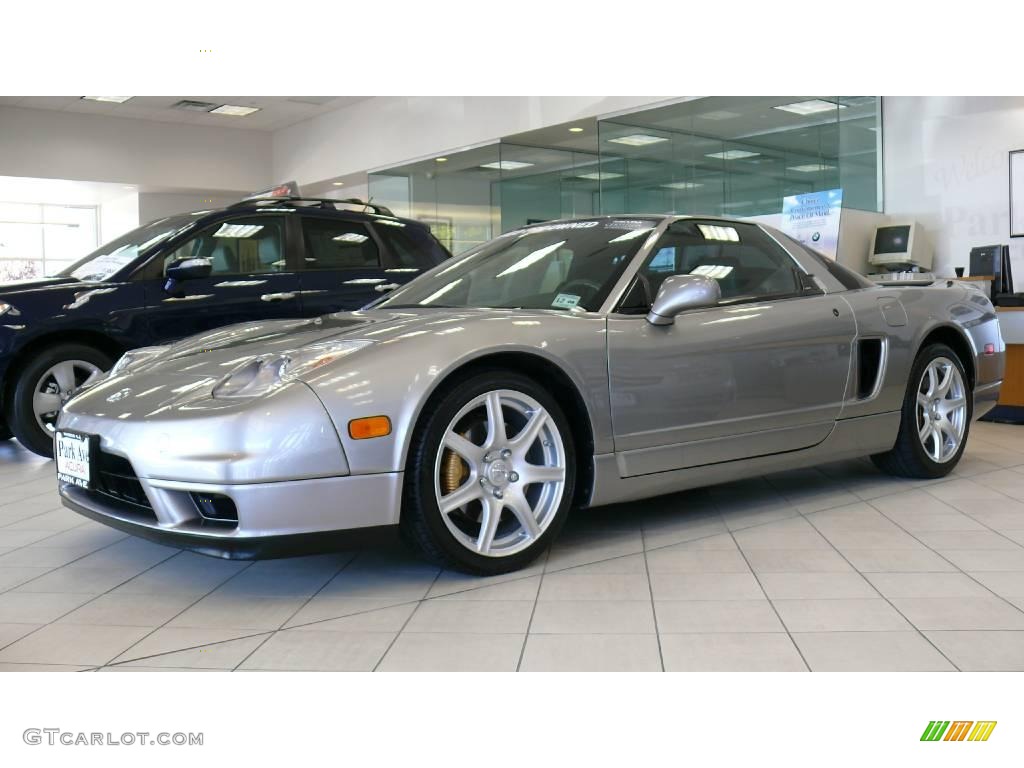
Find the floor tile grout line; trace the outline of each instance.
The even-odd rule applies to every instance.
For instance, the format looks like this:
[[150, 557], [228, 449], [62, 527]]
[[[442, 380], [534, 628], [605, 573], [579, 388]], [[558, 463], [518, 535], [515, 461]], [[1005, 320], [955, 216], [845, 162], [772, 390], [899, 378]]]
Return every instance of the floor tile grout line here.
[[371, 671], [377, 672], [395, 644], [402, 635], [412, 619], [421, 606], [425, 601], [426, 596], [436, 583], [444, 569], [439, 568], [433, 579], [424, 594], [424, 597], [416, 601], [416, 605], [412, 611], [395, 634], [374, 665]]
[[809, 519], [805, 515], [805, 519], [839, 556], [850, 565], [873, 590], [910, 626], [957, 671], [962, 671], [960, 667], [951, 659], [912, 621], [886, 596], [862, 573], [828, 537]]
[[776, 606], [767, 593], [757, 573], [753, 568], [745, 552], [737, 540], [733, 531], [729, 530], [730, 537], [745, 563], [752, 576], [755, 580], [765, 599], [771, 607], [773, 612], [786, 633], [792, 645], [798, 654], [807, 671], [812, 671], [810, 666], [805, 657], [803, 651], [794, 639], [789, 627], [783, 619]]
[[[646, 535], [643, 523], [641, 520], [640, 530], [641, 536], [641, 542], [643, 549], [643, 558], [654, 625], [655, 634], [658, 650], [660, 671], [666, 672], [662, 643], [661, 634], [659, 627], [658, 614], [655, 602], [653, 591], [653, 586], [647, 553], [646, 542]], [[723, 518], [721, 520], [722, 524], [727, 526]]]
[[[101, 666], [114, 666], [117, 659], [125, 654], [161, 629], [166, 628], [168, 624], [231, 581], [247, 571], [256, 564], [254, 560], [226, 578], [220, 581], [208, 591], [202, 594], [181, 610], [156, 627], [110, 660]], [[187, 550], [179, 550], [178, 555], [186, 554]], [[126, 659], [126, 663], [135, 659]], [[169, 562], [169, 559], [162, 562]], [[118, 662], [118, 665], [125, 662]], [[164, 654], [154, 654], [158, 656]]]
[[[10, 551], [4, 553], [5, 556], [17, 551], [28, 548], [38, 547], [40, 543], [77, 529], [87, 525], [91, 521], [85, 520], [80, 524], [64, 530], [56, 531], [49, 535], [41, 539], [11, 548]], [[113, 545], [129, 539], [129, 534], [123, 534], [120, 538], [116, 539], [109, 543], [59, 566], [54, 566], [51, 571], [58, 570]], [[0, 589], [0, 594], [3, 594], [22, 585], [18, 584], [4, 589]], [[32, 579], [38, 578], [47, 574], [40, 574]], [[5, 566], [0, 565], [0, 567], [9, 567]]]
[[549, 546], [542, 555], [543, 559], [540, 576], [534, 598], [529, 619], [527, 625], [517, 662], [515, 672], [521, 671], [522, 664], [525, 654], [526, 647], [530, 637], [533, 622], [539, 600], [539, 595], [543, 586], [547, 563], [551, 550]]
[[[1009, 599], [999, 594], [973, 576], [971, 572], [965, 571], [947, 557], [940, 551], [933, 548], [911, 531], [907, 529], [896, 520], [891, 517], [883, 510], [871, 505], [880, 514], [917, 541], [924, 547], [956, 569], [957, 573], [965, 576], [1000, 600], [1006, 603], [1019, 612], [1024, 613], [1024, 609], [1014, 603]], [[989, 527], [979, 521], [975, 521], [984, 527]], [[992, 550], [996, 551], [1013, 551], [1011, 550]], [[993, 530], [989, 528], [990, 532], [997, 532]], [[959, 512], [966, 515], [967, 513]]]
[[[64, 617], [85, 606], [110, 593], [114, 590], [143, 574], [172, 559], [180, 554], [180, 551], [177, 551], [172, 554], [148, 567], [124, 581], [117, 584], [111, 587], [107, 590], [101, 593], [94, 595], [87, 601], [58, 616], [49, 622], [43, 624], [35, 630], [34, 630], [27, 635], [13, 642], [19, 642], [41, 630], [54, 624]], [[0, 652], [1, 652], [15, 643], [10, 643], [0, 648]], [[118, 542], [116, 541], [107, 546], [112, 546]], [[48, 574], [41, 574], [37, 579]], [[57, 570], [67, 566], [60, 566]], [[87, 557], [90, 555], [86, 555], [82, 557]], [[107, 548], [105, 547], [101, 549]], [[29, 583], [31, 582], [24, 582]]]
[[274, 636], [283, 629], [288, 622], [293, 618], [332, 582], [336, 578], [348, 568], [358, 557], [358, 553], [352, 553], [352, 556], [342, 564], [332, 576], [323, 582], [320, 587], [304, 600], [302, 604], [294, 611], [274, 630], [261, 642], [240, 660], [231, 670], [233, 672], [238, 670], [246, 661], [269, 641]]

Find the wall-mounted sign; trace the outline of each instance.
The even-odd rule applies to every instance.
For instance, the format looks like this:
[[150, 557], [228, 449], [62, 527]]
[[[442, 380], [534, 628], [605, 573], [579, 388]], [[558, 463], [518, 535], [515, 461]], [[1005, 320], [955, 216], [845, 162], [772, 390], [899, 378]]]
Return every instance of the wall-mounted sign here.
[[801, 194], [783, 198], [781, 230], [789, 236], [831, 258], [836, 260], [842, 205], [842, 188], [825, 191]]

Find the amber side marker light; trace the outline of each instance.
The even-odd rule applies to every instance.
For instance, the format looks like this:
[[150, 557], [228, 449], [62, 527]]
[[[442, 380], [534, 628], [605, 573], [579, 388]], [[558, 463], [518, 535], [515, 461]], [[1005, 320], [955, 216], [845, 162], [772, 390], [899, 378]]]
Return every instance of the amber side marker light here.
[[386, 436], [390, 434], [392, 429], [390, 419], [386, 416], [373, 416], [353, 420], [349, 422], [348, 428], [349, 434], [352, 439], [366, 439]]

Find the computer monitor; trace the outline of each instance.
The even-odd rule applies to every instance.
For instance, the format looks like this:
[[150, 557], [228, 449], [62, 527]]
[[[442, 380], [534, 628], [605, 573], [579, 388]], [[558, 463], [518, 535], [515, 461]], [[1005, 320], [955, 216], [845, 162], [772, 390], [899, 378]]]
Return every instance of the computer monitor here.
[[915, 267], [926, 271], [932, 269], [933, 255], [925, 234], [917, 222], [894, 222], [876, 228], [868, 261], [873, 266], [880, 267], [893, 271], [907, 270]]

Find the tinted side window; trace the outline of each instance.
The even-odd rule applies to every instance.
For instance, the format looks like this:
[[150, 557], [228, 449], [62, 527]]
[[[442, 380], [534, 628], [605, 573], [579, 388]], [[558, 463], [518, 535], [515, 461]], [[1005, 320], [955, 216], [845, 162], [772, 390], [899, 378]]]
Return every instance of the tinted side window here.
[[449, 257], [448, 253], [428, 230], [399, 223], [377, 221], [375, 226], [379, 235], [386, 241], [398, 267], [406, 268], [429, 269]]
[[752, 225], [715, 222], [684, 221], [673, 224], [655, 247], [651, 256], [640, 271], [640, 282], [646, 290], [648, 304], [653, 299], [665, 278], [671, 275], [698, 274], [715, 279], [720, 286], [723, 303], [748, 299], [794, 295], [800, 291], [796, 267], [792, 258], [757, 227]]
[[212, 225], [193, 238], [177, 248], [163, 260], [164, 271], [169, 264], [189, 258], [206, 258], [211, 260], [213, 267], [211, 275], [247, 274], [283, 271], [286, 267], [284, 241], [284, 221], [282, 217], [261, 216], [233, 219]]
[[378, 247], [367, 227], [359, 222], [311, 218], [305, 218], [302, 223], [305, 243], [304, 266], [305, 270], [328, 270], [358, 268], [374, 268], [380, 266], [380, 256]]

